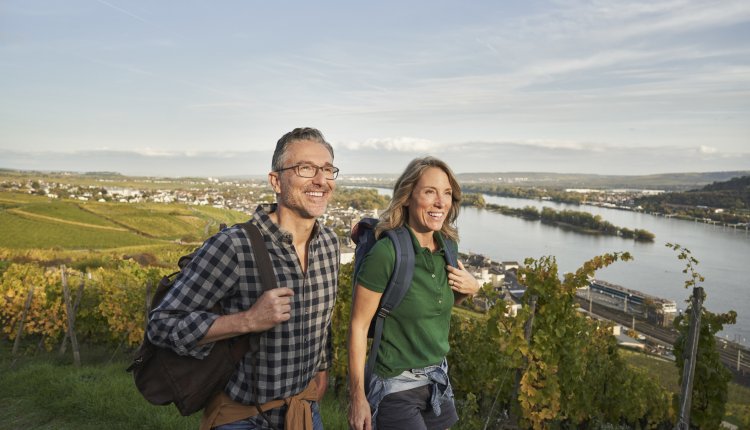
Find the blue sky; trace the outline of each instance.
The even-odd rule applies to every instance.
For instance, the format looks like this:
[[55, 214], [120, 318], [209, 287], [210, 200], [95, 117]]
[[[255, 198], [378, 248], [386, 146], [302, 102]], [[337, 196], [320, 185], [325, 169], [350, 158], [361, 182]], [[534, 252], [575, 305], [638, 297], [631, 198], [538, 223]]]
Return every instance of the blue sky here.
[[267, 173], [276, 139], [296, 126], [319, 127], [336, 149], [336, 162], [343, 174], [398, 173], [413, 157], [428, 154], [444, 158], [457, 172], [516, 171], [629, 174], [750, 169], [750, 4], [747, 0], [587, 1], [442, 1], [376, 2], [40, 0], [4, 0], [0, 5], [0, 167], [43, 170], [114, 171], [137, 175], [193, 176]]

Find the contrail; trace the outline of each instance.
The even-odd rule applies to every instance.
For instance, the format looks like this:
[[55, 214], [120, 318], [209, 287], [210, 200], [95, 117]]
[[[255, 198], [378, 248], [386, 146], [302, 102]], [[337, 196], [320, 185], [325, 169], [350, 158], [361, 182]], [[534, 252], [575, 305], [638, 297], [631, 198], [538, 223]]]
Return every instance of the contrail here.
[[147, 24], [152, 24], [149, 21], [139, 16], [121, 8], [114, 5], [103, 0], [95, 0], [100, 3], [105, 5], [111, 8], [127, 15]]

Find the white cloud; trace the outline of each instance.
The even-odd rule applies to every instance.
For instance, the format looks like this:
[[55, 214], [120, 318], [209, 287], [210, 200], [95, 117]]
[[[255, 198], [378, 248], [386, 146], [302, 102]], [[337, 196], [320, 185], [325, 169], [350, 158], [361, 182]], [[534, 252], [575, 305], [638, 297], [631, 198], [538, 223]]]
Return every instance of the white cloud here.
[[713, 1], [683, 0], [664, 2], [624, 2], [617, 0], [603, 0], [591, 2], [569, 1], [558, 2], [559, 8], [547, 13], [529, 19], [532, 25], [540, 25], [553, 35], [555, 39], [568, 39], [572, 37], [586, 37], [593, 41], [609, 43], [637, 37], [654, 36], [692, 32], [710, 28], [723, 27], [745, 21], [750, 17], [750, 3], [744, 0], [728, 0], [717, 3]]
[[702, 145], [699, 148], [699, 152], [702, 154], [714, 154], [718, 153], [718, 149], [710, 146]]
[[430, 140], [410, 137], [399, 137], [395, 138], [371, 138], [361, 142], [354, 141], [342, 143], [343, 148], [354, 151], [361, 150], [386, 151], [391, 152], [427, 152], [438, 148], [438, 145]]
[[521, 143], [521, 145], [527, 146], [538, 147], [545, 149], [559, 149], [577, 151], [584, 151], [601, 152], [607, 149], [601, 145], [596, 144], [572, 141], [546, 140], [529, 140]]
[[525, 151], [529, 153], [543, 151], [590, 152], [594, 153], [607, 151], [616, 148], [600, 144], [568, 140], [534, 139], [511, 142], [466, 142], [453, 145], [446, 145], [440, 148], [440, 152], [451, 153], [483, 153], [490, 157], [497, 156], [505, 152], [510, 149], [514, 151]]
[[149, 148], [143, 148], [141, 149], [134, 149], [133, 152], [139, 155], [150, 157], [172, 157], [179, 154], [172, 151], [161, 150], [157, 149]]

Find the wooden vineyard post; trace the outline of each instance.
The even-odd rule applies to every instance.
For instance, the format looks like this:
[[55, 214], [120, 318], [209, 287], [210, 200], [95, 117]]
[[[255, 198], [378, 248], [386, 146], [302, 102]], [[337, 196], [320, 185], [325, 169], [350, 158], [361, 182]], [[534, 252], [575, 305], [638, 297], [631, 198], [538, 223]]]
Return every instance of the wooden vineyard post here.
[[62, 282], [64, 298], [67, 313], [68, 327], [68, 333], [73, 351], [74, 361], [75, 366], [80, 367], [81, 365], [79, 345], [78, 344], [74, 326], [75, 320], [75, 312], [71, 303], [70, 293], [67, 282], [67, 277], [65, 268], [62, 264], [61, 269]]
[[17, 334], [15, 339], [14, 344], [12, 351], [12, 356], [16, 356], [20, 347], [20, 341], [22, 336], [25, 319], [27, 315], [32, 302], [34, 290], [34, 285], [31, 285], [28, 294], [20, 320], [18, 326]]
[[151, 308], [153, 298], [152, 293], [153, 285], [153, 281], [149, 280], [146, 285], [145, 302], [145, 312], [144, 331], [147, 330], [149, 315]]
[[[74, 314], [77, 314], [80, 304], [84, 290], [85, 279], [83, 273], [81, 273], [81, 282], [79, 286], [78, 292], [73, 309]], [[69, 331], [66, 331], [62, 342], [60, 347], [59, 354], [61, 355], [65, 354], [67, 348], [67, 344], [69, 337]]]
[[681, 391], [679, 403], [680, 409], [675, 430], [688, 430], [690, 427], [690, 412], [692, 401], [692, 393], [693, 383], [700, 332], [700, 321], [703, 308], [704, 292], [702, 287], [696, 287], [693, 289], [691, 313], [689, 332], [686, 344], [683, 354], [684, 360]]

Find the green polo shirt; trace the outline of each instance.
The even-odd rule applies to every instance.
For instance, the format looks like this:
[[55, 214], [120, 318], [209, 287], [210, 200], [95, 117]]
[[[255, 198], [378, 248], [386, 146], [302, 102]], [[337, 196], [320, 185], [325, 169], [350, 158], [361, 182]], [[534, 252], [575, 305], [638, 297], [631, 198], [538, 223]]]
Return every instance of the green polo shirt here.
[[[453, 291], [449, 288], [443, 248], [445, 243], [440, 232], [433, 233], [440, 249], [433, 253], [419, 245], [413, 233], [409, 227], [415, 251], [415, 268], [412, 284], [403, 300], [385, 320], [381, 342], [378, 353], [375, 371], [379, 376], [387, 378], [399, 375], [405, 370], [439, 364], [450, 349], [448, 341], [451, 311], [454, 301]], [[357, 278], [358, 283], [370, 290], [382, 293], [387, 285], [394, 268], [395, 250], [393, 243], [389, 239], [385, 238], [376, 243], [365, 258]]]

